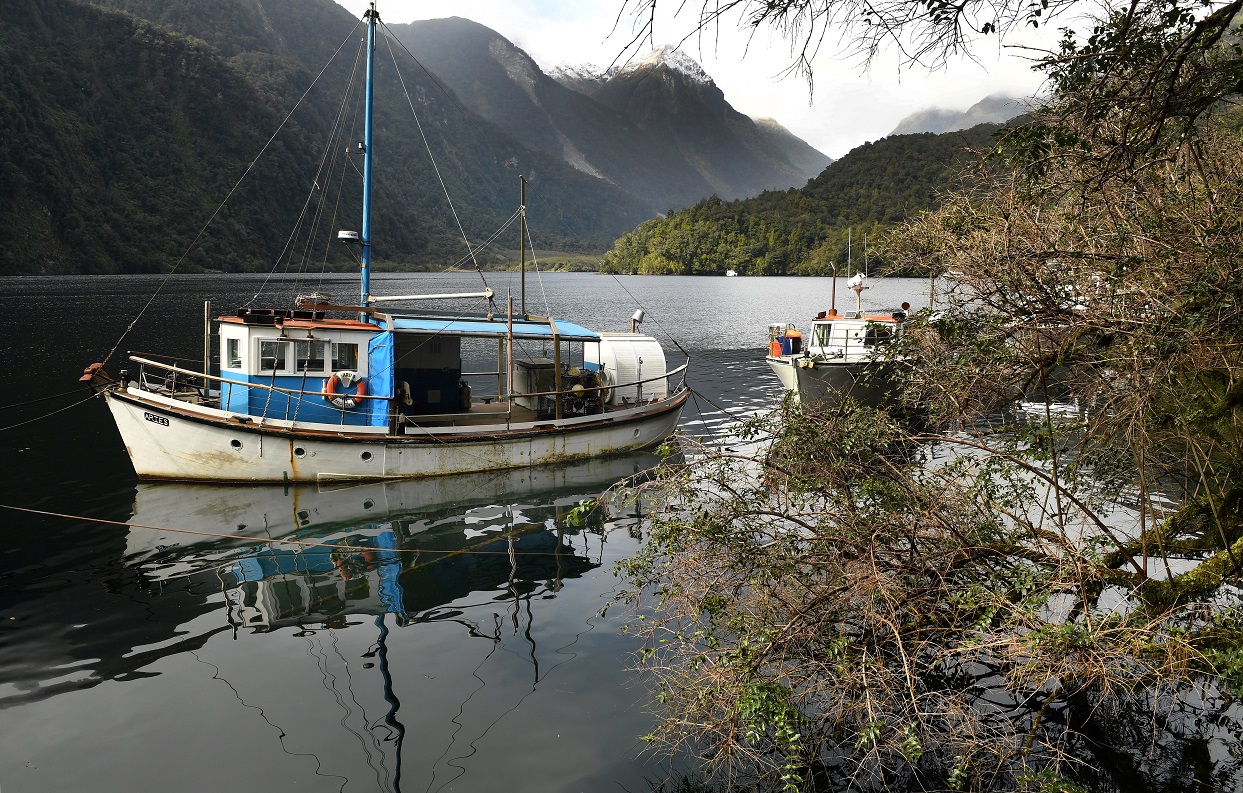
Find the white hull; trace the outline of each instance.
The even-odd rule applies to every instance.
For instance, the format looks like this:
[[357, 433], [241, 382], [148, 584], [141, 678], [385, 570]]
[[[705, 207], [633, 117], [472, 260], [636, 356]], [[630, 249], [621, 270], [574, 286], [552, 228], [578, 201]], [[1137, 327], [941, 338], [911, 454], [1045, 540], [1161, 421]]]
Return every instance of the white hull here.
[[834, 402], [845, 396], [849, 396], [867, 405], [878, 406], [891, 389], [888, 379], [886, 363], [869, 360], [841, 360], [825, 361], [791, 355], [777, 357], [767, 356], [767, 362], [786, 390], [791, 391], [799, 402]]
[[132, 388], [105, 392], [108, 405], [140, 480], [264, 482], [403, 479], [529, 467], [636, 451], [656, 446], [674, 432], [689, 391], [682, 391], [665, 400], [599, 415], [522, 423], [412, 429], [400, 436], [327, 425], [301, 426], [288, 422], [261, 422], [195, 406]]

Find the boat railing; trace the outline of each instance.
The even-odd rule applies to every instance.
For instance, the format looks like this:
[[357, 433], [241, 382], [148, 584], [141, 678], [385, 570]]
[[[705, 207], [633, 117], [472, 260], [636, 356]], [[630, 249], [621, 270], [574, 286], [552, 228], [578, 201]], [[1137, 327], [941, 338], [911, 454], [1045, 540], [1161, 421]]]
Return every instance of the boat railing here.
[[[212, 397], [211, 383], [264, 390], [291, 396], [323, 396], [323, 390], [297, 389], [244, 381], [195, 371], [137, 355], [130, 355], [130, 360], [141, 366], [136, 381], [142, 389], [168, 396], [181, 401], [197, 404], [219, 403], [218, 397]], [[681, 388], [686, 387], [686, 374], [689, 364], [689, 359], [684, 365], [656, 376], [635, 381], [587, 388], [583, 387], [579, 393], [600, 392], [674, 378], [682, 374]], [[510, 395], [511, 400], [516, 397], [546, 397], [554, 399], [577, 396], [574, 390], [568, 389], [563, 391], [537, 392]], [[350, 397], [355, 400], [379, 400], [388, 401], [393, 398], [382, 395], [365, 394]], [[147, 371], [147, 366], [163, 372], [152, 377]]]
[[685, 386], [685, 374], [689, 366], [689, 360], [685, 364], [673, 370], [669, 370], [662, 374], [649, 378], [623, 383], [591, 387], [581, 387], [581, 391], [575, 392], [572, 388], [559, 391], [513, 393], [510, 397], [549, 397], [553, 398], [571, 396], [577, 393], [602, 392], [615, 389], [641, 385], [662, 380], [668, 380], [682, 373], [682, 386]]

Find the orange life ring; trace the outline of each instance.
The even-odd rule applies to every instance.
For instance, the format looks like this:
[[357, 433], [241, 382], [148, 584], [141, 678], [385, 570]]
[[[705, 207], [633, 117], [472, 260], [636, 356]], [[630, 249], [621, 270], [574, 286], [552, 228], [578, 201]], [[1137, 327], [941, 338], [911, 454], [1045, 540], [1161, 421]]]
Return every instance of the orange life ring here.
[[769, 352], [772, 357], [782, 357], [782, 347], [780, 341], [777, 339], [773, 339], [770, 344]]
[[[336, 372], [326, 380], [323, 395], [326, 400], [339, 409], [353, 409], [366, 394], [365, 379], [355, 372], [349, 371]], [[352, 394], [340, 389], [348, 389], [352, 387], [356, 390]]]

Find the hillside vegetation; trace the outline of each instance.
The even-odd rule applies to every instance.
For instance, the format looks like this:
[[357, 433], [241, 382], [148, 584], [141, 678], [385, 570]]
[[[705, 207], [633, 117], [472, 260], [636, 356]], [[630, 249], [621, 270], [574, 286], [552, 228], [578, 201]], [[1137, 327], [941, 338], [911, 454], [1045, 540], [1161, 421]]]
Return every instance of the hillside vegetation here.
[[[847, 242], [852, 237], [854, 265], [862, 266], [865, 239], [876, 240], [881, 233], [908, 218], [936, 206], [939, 194], [953, 185], [961, 166], [976, 159], [978, 151], [990, 147], [1001, 125], [985, 124], [962, 131], [935, 135], [930, 133], [893, 136], [855, 148], [800, 189], [764, 192], [756, 198], [727, 202], [714, 196], [684, 210], [646, 222], [617, 241], [601, 265], [606, 271], [653, 274], [721, 274], [730, 268], [744, 275], [825, 275], [837, 267], [843, 273], [850, 255]], [[872, 252], [871, 263], [880, 264]]]
[[[357, 40], [349, 34], [358, 21], [330, 0], [100, 1], [93, 5], [71, 1], [9, 0], [0, 9], [0, 273], [147, 272], [168, 270], [188, 251], [181, 268], [233, 271], [354, 266], [344, 250], [331, 242], [337, 228], [359, 228], [358, 163], [341, 158], [345, 142], [326, 142], [349, 80]], [[608, 183], [581, 173], [556, 158], [528, 150], [498, 127], [466, 112], [395, 45], [395, 56], [467, 235], [476, 244], [494, 231], [517, 207], [519, 173], [529, 178], [528, 203], [536, 245], [570, 251], [602, 251], [617, 235], [647, 215], [640, 203]], [[375, 232], [377, 261], [399, 266], [455, 261], [466, 252], [383, 42], [377, 72]], [[328, 195], [314, 241], [288, 236], [309, 195], [318, 202]], [[296, 114], [281, 124], [339, 45], [343, 56], [321, 77]], [[330, 181], [315, 174], [326, 153], [336, 152], [338, 174]], [[343, 108], [349, 136], [361, 138], [361, 120], [355, 105]], [[228, 195], [229, 202], [202, 237], [197, 236]]]

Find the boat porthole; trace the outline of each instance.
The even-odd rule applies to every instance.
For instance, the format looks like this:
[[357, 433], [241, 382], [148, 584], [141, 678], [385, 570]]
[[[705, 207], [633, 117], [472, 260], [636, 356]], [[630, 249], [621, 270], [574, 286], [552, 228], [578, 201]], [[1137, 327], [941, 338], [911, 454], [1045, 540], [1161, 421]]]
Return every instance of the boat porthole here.
[[374, 507], [374, 502], [370, 499], [366, 499], [363, 504], [363, 508], [368, 511]]
[[240, 440], [236, 439], [231, 439], [230, 445], [236, 450], [240, 450], [243, 444]]
[[306, 450], [302, 447], [294, 447], [293, 452], [294, 456], [298, 458], [303, 458], [306, 454]]
[[640, 435], [640, 431], [639, 429], [635, 429], [633, 435], [634, 438], [638, 438]]
[[360, 454], [361, 459], [365, 462], [372, 460], [372, 453], [369, 451], [365, 451]]

